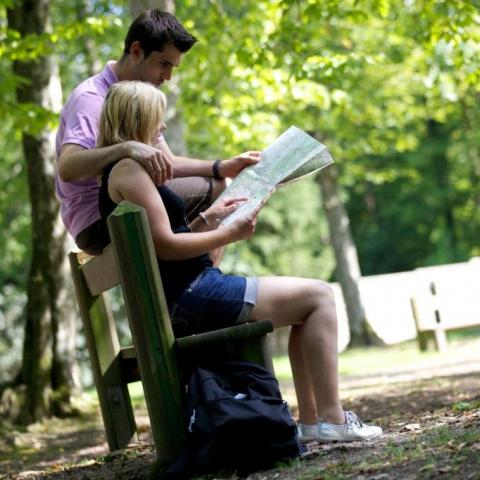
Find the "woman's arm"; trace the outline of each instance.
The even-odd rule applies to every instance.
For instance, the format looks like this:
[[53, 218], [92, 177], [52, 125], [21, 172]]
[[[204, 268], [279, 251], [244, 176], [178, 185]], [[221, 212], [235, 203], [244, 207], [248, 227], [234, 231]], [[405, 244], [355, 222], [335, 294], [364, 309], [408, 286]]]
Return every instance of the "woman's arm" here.
[[248, 198], [244, 197], [239, 197], [237, 198], [222, 199], [217, 201], [207, 209], [199, 214], [189, 225], [190, 229], [194, 232], [202, 232], [217, 229], [221, 221], [231, 213], [232, 213]]
[[109, 193], [113, 201], [117, 203], [123, 200], [130, 201], [145, 208], [150, 225], [154, 244], [157, 256], [163, 260], [180, 260], [194, 257], [209, 252], [214, 249], [242, 239], [250, 238], [253, 233], [256, 219], [254, 215], [233, 223], [227, 227], [198, 233], [180, 233], [176, 234], [172, 232], [167, 212], [157, 189], [145, 169], [136, 162], [130, 159], [124, 159], [113, 168], [109, 179]]

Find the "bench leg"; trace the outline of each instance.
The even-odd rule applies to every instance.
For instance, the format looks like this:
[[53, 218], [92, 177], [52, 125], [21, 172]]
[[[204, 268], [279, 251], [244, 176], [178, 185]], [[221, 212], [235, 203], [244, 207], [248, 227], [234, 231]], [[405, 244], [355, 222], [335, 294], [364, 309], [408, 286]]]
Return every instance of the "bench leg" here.
[[136, 435], [136, 426], [127, 383], [123, 377], [122, 372], [119, 341], [113, 320], [102, 295], [91, 297], [80, 270], [76, 254], [69, 254], [73, 278], [79, 307], [81, 315], [96, 387], [105, 428], [108, 445], [111, 451], [126, 447]]
[[417, 339], [420, 351], [428, 351], [428, 341], [430, 336], [429, 332], [423, 331], [420, 328], [420, 321], [419, 317], [417, 304], [415, 298], [410, 298], [410, 302], [412, 313], [415, 323], [417, 334]]
[[420, 351], [424, 352], [428, 350], [428, 342], [430, 335], [428, 332], [425, 332], [417, 331], [417, 340], [419, 347]]
[[440, 352], [445, 352], [448, 348], [446, 332], [442, 328], [438, 328], [434, 330], [433, 334], [436, 351], [437, 350]]

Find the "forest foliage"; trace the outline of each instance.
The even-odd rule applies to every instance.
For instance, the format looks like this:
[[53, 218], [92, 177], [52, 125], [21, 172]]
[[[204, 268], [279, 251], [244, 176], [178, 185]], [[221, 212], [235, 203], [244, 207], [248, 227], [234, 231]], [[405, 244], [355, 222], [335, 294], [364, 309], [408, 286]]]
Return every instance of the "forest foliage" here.
[[[177, 0], [176, 14], [200, 41], [184, 58], [178, 73], [181, 94], [176, 108], [182, 113], [189, 154], [200, 158], [227, 158], [244, 150], [264, 148], [283, 130], [294, 124], [320, 138], [331, 150], [341, 174], [340, 180], [363, 275], [410, 270], [421, 266], [465, 260], [480, 253], [480, 109], [480, 16], [477, 2], [456, 0], [283, 0], [211, 1]], [[96, 67], [121, 55], [123, 38], [131, 17], [127, 1], [83, 0], [59, 0], [51, 3], [53, 25], [50, 33], [22, 38], [7, 26], [6, 8], [16, 0], [0, 0], [0, 95], [3, 120], [0, 125], [0, 232], [0, 352], [21, 352], [21, 324], [31, 245], [29, 197], [20, 143], [22, 130], [34, 133], [58, 121], [58, 112], [51, 112], [38, 105], [19, 105], [15, 99], [15, 85], [30, 80], [14, 76], [12, 61], [35, 58], [47, 50], [59, 56], [64, 97]], [[241, 273], [296, 275], [335, 279], [334, 262], [318, 186], [312, 177], [277, 192], [263, 210], [254, 240], [230, 247], [225, 260], [225, 268]]]

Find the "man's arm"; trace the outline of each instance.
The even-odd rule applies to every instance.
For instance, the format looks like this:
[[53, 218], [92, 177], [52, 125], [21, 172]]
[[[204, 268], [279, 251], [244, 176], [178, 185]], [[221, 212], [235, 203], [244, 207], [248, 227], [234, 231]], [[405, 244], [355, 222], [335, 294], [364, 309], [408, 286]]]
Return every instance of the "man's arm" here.
[[155, 147], [134, 141], [129, 141], [120, 144], [92, 149], [88, 149], [76, 144], [66, 144], [62, 147], [58, 161], [58, 173], [61, 179], [65, 182], [84, 180], [90, 178], [94, 178], [100, 174], [106, 166], [113, 162], [127, 157], [132, 158], [141, 164], [147, 171], [156, 185], [162, 184], [168, 179], [172, 178], [172, 167], [169, 159], [164, 152]]
[[[195, 159], [179, 156], [173, 154], [163, 136], [158, 139], [158, 148], [162, 150], [172, 162], [173, 166], [173, 177], [179, 177], [196, 176], [213, 177], [213, 165], [214, 161], [210, 161]], [[256, 151], [249, 151], [227, 160], [224, 160], [219, 163], [219, 173], [222, 178], [233, 178], [245, 168], [258, 163], [260, 156], [260, 152]]]

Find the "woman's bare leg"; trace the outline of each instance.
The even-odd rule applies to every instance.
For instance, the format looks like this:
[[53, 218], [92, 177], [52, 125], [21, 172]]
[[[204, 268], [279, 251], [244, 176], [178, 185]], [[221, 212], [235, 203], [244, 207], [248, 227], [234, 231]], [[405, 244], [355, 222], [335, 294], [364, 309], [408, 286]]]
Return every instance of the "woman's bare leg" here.
[[292, 326], [290, 332], [288, 350], [293, 377], [294, 384], [299, 412], [299, 418], [300, 422], [307, 425], [316, 423], [318, 414], [310, 376], [305, 365], [305, 361], [303, 353], [301, 334], [301, 326]]
[[316, 419], [311, 418], [314, 413], [329, 423], [340, 424], [344, 422], [343, 410], [340, 404], [338, 390], [337, 335], [337, 321], [333, 293], [326, 283], [316, 280], [288, 277], [260, 277], [257, 303], [251, 314], [251, 319], [255, 320], [268, 318], [272, 319], [275, 327], [291, 325], [295, 328], [290, 341], [289, 350], [301, 418], [306, 423], [314, 423]]

